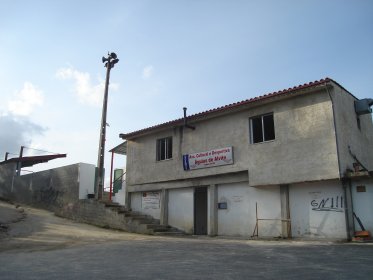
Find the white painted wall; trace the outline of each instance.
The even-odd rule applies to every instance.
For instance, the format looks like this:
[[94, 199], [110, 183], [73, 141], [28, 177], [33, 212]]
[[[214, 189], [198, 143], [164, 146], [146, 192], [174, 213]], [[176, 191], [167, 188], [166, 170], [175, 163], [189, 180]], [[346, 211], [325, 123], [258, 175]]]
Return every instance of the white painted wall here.
[[194, 234], [194, 188], [183, 188], [181, 189], [170, 189], [169, 192], [168, 215], [168, 224], [172, 226], [180, 229], [184, 231], [189, 234]]
[[[347, 239], [344, 206], [344, 194], [341, 182], [336, 179], [331, 181], [324, 181], [309, 183], [294, 184], [289, 187], [290, 214], [292, 223], [292, 235], [294, 238], [331, 239]], [[333, 203], [333, 209], [330, 209], [332, 205]]]
[[[218, 202], [227, 202], [228, 206], [227, 210], [221, 209], [218, 210], [218, 235], [243, 236], [252, 236], [256, 222], [256, 217], [255, 206], [258, 202], [258, 218], [275, 219], [281, 219], [280, 191], [278, 186], [265, 187], [257, 188], [249, 187], [247, 183], [237, 183], [233, 184], [218, 185]], [[281, 221], [259, 221], [259, 237], [276, 237], [281, 236]]]
[[[353, 205], [354, 211], [361, 221], [365, 229], [369, 231], [373, 234], [373, 180], [363, 180], [361, 181], [356, 181], [352, 183], [352, 191]], [[357, 192], [356, 186], [365, 186], [367, 192]], [[355, 219], [355, 230], [360, 232], [360, 226]]]
[[132, 211], [141, 212], [141, 198], [142, 192], [133, 192], [135, 193], [131, 193], [130, 196], [131, 201], [130, 203]]
[[125, 204], [125, 194], [126, 196], [125, 190], [121, 189], [112, 197], [112, 201], [119, 204], [124, 206]]
[[91, 164], [81, 163], [79, 163], [79, 173], [78, 177], [79, 185], [79, 199], [87, 199], [87, 195], [90, 194], [94, 194], [95, 171], [95, 166]]
[[142, 192], [134, 192], [136, 193], [131, 193], [131, 209], [134, 211], [139, 212], [146, 215], [149, 215], [156, 219], [160, 219], [160, 208], [156, 209], [145, 209], [142, 204]]
[[113, 202], [119, 203], [119, 204], [124, 206], [125, 205], [126, 195], [126, 181], [122, 181], [122, 188], [117, 192], [119, 193], [114, 194], [112, 198]]
[[355, 97], [350, 94], [344, 89], [339, 87], [335, 87], [332, 92], [335, 114], [335, 121], [338, 140], [338, 146], [339, 160], [341, 167], [341, 173], [343, 174], [347, 168], [352, 169], [354, 160], [351, 156], [349, 150], [349, 146], [351, 150], [364, 165], [369, 170], [373, 170], [373, 133], [372, 114], [367, 114], [359, 116], [360, 122], [360, 129], [358, 128], [357, 121], [357, 116], [355, 112], [354, 105]]

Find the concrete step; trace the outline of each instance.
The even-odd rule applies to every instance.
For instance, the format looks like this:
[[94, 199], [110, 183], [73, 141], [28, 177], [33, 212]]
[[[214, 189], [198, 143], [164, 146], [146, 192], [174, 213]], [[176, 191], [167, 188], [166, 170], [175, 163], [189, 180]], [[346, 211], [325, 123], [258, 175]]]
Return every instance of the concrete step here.
[[172, 227], [163, 225], [157, 224], [143, 224], [145, 225], [147, 229], [153, 229], [151, 230], [157, 231], [170, 230], [170, 228]]
[[131, 213], [131, 211], [127, 209], [128, 208], [122, 206], [122, 207], [115, 208], [117, 212], [121, 214], [124, 213], [122, 214], [126, 214], [129, 213], [127, 214]]
[[119, 207], [123, 207], [119, 204], [114, 202], [104, 202], [106, 208], [107, 207], [116, 207], [114, 208]]
[[139, 213], [141, 212], [129, 210], [129, 213], [132, 215], [145, 215], [141, 213]]
[[126, 216], [129, 217], [130, 217], [134, 219], [152, 219], [152, 218], [146, 215], [135, 215], [131, 213], [126, 213]]
[[132, 223], [136, 223], [140, 225], [154, 224], [158, 223], [153, 219], [149, 218], [150, 217], [141, 218], [127, 217], [130, 218], [132, 221]]
[[144, 214], [137, 211], [132, 211], [128, 209], [124, 206], [114, 202], [104, 202], [105, 207], [109, 208], [114, 211], [123, 216], [126, 223], [130, 232], [134, 232], [142, 234], [161, 235], [184, 235], [185, 233], [177, 229], [170, 226], [160, 225], [160, 220]]
[[171, 229], [167, 228], [153, 228], [155, 229], [150, 229], [154, 232], [152, 233], [161, 232], [171, 232], [169, 230]]
[[167, 231], [163, 232], [154, 232], [153, 235], [162, 236], [182, 236], [187, 235], [184, 232], [180, 231]]
[[171, 236], [182, 236], [186, 233], [176, 228], [174, 228], [170, 226], [155, 224], [139, 224], [136, 228], [135, 232], [142, 234], [158, 235]]
[[146, 227], [149, 231], [150, 234], [157, 235], [163, 234], [164, 235], [182, 235], [186, 234], [184, 232], [170, 226], [166, 225], [147, 224]]

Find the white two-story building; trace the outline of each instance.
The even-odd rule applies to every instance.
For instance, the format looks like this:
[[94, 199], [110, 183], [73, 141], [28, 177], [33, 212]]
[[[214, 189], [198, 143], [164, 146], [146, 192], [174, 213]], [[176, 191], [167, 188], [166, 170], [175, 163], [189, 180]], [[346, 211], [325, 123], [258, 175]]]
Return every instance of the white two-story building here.
[[373, 126], [370, 111], [371, 99], [359, 100], [335, 81], [328, 78], [235, 103], [119, 136], [127, 142], [127, 202], [132, 209], [159, 218], [162, 224], [168, 224], [193, 234], [242, 236], [345, 239], [351, 238], [356, 230], [360, 230], [353, 213], [357, 215], [367, 230], [373, 231], [373, 181], [372, 177], [373, 163]]

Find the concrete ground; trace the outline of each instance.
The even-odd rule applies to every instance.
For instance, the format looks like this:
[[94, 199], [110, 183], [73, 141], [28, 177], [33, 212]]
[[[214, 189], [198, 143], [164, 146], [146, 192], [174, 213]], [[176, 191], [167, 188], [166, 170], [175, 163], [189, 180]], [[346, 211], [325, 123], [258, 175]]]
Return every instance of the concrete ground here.
[[0, 279], [303, 279], [371, 279], [373, 274], [373, 244], [349, 244], [325, 242], [278, 241], [262, 241], [199, 237], [179, 238], [138, 235], [103, 229], [59, 218], [47, 211], [24, 207], [17, 207], [0, 201], [0, 228], [3, 232], [0, 236]]

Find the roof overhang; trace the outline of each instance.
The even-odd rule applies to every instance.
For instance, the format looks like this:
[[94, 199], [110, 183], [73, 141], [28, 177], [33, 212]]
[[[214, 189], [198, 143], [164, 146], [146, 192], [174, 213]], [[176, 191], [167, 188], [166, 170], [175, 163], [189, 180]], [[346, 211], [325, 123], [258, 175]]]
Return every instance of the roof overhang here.
[[108, 151], [116, 154], [124, 155], [127, 155], [127, 142], [125, 141], [122, 143], [110, 150]]
[[54, 159], [60, 158], [64, 158], [68, 155], [64, 154], [57, 154], [53, 155], [34, 156], [24, 157], [18, 158], [20, 157], [14, 158], [12, 158], [2, 162], [0, 162], [0, 165], [11, 163], [16, 163], [20, 162], [21, 164], [21, 168], [25, 167], [29, 167], [35, 165], [35, 164], [44, 163]]

